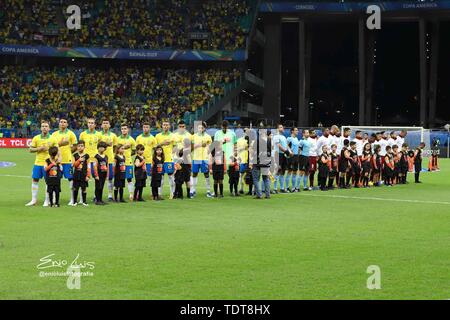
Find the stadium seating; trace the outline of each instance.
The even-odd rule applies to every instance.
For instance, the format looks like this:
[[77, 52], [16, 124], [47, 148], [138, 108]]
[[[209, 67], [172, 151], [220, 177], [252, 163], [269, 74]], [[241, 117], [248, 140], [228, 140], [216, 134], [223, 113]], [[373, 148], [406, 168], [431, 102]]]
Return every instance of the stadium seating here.
[[68, 16], [64, 9], [73, 2], [66, 0], [59, 1], [49, 0], [3, 0], [0, 15], [0, 43], [9, 44], [27, 44], [66, 47], [101, 47], [155, 49], [177, 49], [232, 50], [244, 48], [246, 43], [245, 39], [251, 24], [251, 8], [254, 8], [255, 0], [228, 0], [200, 2], [192, 0], [167, 0], [163, 1], [151, 0], [143, 1], [139, 0], [117, 1], [95, 0], [84, 1], [81, 7], [82, 15], [82, 29], [78, 31], [68, 30], [65, 25]]
[[16, 128], [23, 133], [30, 126], [36, 127], [41, 119], [50, 119], [52, 127], [57, 127], [58, 117], [68, 116], [71, 128], [77, 129], [85, 126], [85, 121], [88, 116], [93, 116], [98, 119], [109, 118], [116, 127], [122, 122], [126, 122], [136, 128], [140, 128], [142, 121], [150, 121], [153, 128], [159, 128], [161, 119], [167, 118], [174, 122], [184, 118], [189, 113], [194, 113], [208, 103], [223, 95], [230, 84], [240, 77], [240, 71], [235, 69], [231, 70], [210, 69], [198, 70], [149, 68], [135, 67], [110, 69], [104, 68], [73, 68], [57, 67], [53, 68], [16, 66], [7, 66], [0, 69], [0, 103], [5, 103], [11, 111], [0, 116], [0, 128]]

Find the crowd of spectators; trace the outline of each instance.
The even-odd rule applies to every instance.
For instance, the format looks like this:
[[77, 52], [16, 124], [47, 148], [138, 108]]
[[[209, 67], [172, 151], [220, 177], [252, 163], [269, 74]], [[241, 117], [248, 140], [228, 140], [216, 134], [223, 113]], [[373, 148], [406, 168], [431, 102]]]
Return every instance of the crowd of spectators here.
[[250, 13], [250, 8], [247, 2], [242, 0], [229, 0], [225, 1], [218, 1], [206, 2], [201, 5], [201, 10], [194, 10], [191, 21], [192, 30], [198, 32], [206, 32], [210, 34], [210, 41], [204, 40], [194, 41], [193, 45], [195, 49], [201, 49], [206, 50], [211, 49], [215, 50], [222, 49], [232, 49], [245, 47], [246, 32], [249, 30], [244, 30], [243, 21]]
[[0, 117], [0, 128], [13, 128], [24, 130], [39, 123], [41, 119], [50, 120], [52, 126], [56, 127], [60, 116], [68, 117], [72, 129], [84, 127], [86, 118], [92, 116], [99, 119], [107, 118], [116, 125], [125, 122], [138, 129], [143, 121], [149, 121], [154, 128], [159, 128], [161, 120], [166, 118], [174, 122], [184, 118], [186, 113], [194, 112], [214, 98], [223, 96], [225, 85], [238, 79], [241, 75], [238, 70], [207, 69], [201, 70], [145, 68], [77, 68], [59, 67], [49, 68], [43, 67], [5, 66], [0, 71], [0, 99], [12, 110]]
[[[242, 26], [242, 21], [248, 20], [250, 16], [250, 0], [213, 0], [199, 3], [192, 0], [129, 0], [125, 1], [87, 0], [79, 4], [82, 15], [81, 30], [69, 30], [65, 23], [69, 15], [64, 10], [74, 1], [64, 0], [2, 0], [0, 15], [0, 43], [11, 44], [29, 44], [62, 47], [103, 47], [145, 49], [178, 49], [233, 50], [245, 47], [246, 30]], [[193, 32], [201, 32], [208, 35], [204, 40], [193, 40], [189, 37]]]

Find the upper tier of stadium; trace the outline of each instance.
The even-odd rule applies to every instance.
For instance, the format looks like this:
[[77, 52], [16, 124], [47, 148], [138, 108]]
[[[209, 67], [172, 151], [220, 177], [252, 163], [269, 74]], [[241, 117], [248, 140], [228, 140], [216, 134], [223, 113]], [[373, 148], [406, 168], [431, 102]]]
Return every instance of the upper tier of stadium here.
[[68, 6], [76, 3], [70, 0], [2, 0], [1, 4], [0, 19], [0, 43], [22, 45], [40, 45], [54, 47], [91, 47], [145, 49], [184, 49], [207, 50], [235, 50], [245, 48], [247, 35], [252, 24], [253, 13], [256, 9], [257, 0], [222, 0], [218, 1], [176, 0], [131, 0], [125, 1], [87, 0], [79, 4], [82, 15], [82, 30], [68, 30], [65, 23], [69, 15], [65, 11]]

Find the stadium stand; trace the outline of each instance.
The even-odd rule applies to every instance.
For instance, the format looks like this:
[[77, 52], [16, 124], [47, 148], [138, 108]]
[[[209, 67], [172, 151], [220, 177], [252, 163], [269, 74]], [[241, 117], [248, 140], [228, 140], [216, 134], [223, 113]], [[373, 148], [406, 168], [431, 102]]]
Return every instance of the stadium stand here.
[[227, 86], [240, 77], [240, 71], [236, 69], [229, 70], [213, 69], [169, 69], [133, 67], [121, 68], [103, 68], [41, 67], [5, 66], [0, 71], [0, 100], [10, 108], [10, 112], [0, 116], [0, 128], [16, 128], [18, 136], [25, 136], [34, 129], [40, 120], [44, 118], [50, 120], [52, 126], [57, 126], [58, 118], [62, 116], [68, 117], [71, 128], [78, 129], [85, 125], [86, 117], [93, 116], [98, 119], [109, 118], [117, 127], [122, 122], [126, 122], [138, 129], [143, 121], [150, 121], [153, 128], [159, 128], [161, 119], [167, 118], [174, 122], [184, 118], [212, 100], [224, 95]]
[[201, 2], [193, 0], [148, 0], [144, 1], [136, 0], [121, 1], [89, 0], [80, 5], [82, 13], [82, 31], [68, 30], [65, 25], [68, 16], [64, 9], [74, 1], [64, 0], [59, 1], [49, 0], [3, 0], [0, 15], [0, 43], [11, 44], [43, 45], [57, 47], [105, 47], [143, 49], [169, 49], [235, 50], [244, 48], [246, 44], [245, 40], [252, 22], [251, 10], [255, 10], [255, 0], [226, 0]]

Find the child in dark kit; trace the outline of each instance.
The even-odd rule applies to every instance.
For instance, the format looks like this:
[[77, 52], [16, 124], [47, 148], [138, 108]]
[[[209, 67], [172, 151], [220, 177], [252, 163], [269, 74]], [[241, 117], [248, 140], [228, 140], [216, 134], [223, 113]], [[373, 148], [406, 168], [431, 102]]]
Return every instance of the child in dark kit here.
[[346, 185], [346, 178], [348, 179], [348, 173], [351, 171], [351, 155], [349, 149], [349, 143], [350, 143], [348, 139], [345, 139], [343, 143], [343, 147], [340, 154], [339, 161], [339, 188], [348, 188], [349, 180], [348, 180]]
[[371, 164], [372, 154], [371, 149], [372, 147], [370, 143], [366, 143], [363, 148], [363, 151], [361, 159], [362, 173], [362, 183], [364, 188], [368, 188], [369, 186], [369, 181], [371, 173]]
[[164, 160], [164, 155], [162, 147], [159, 144], [154, 150], [151, 176], [152, 178], [151, 182], [152, 192], [152, 196], [155, 201], [163, 200], [161, 196], [159, 195], [158, 190], [160, 188], [162, 179], [163, 177], [163, 169], [165, 158]]
[[174, 199], [177, 199], [182, 200], [183, 198], [183, 185], [185, 182], [186, 171], [185, 167], [181, 165], [182, 159], [178, 159], [174, 166], [175, 168], [174, 176], [175, 178], [175, 188]]
[[[223, 198], [223, 183], [225, 168], [224, 153], [219, 146], [215, 148], [211, 151], [210, 157], [211, 169], [213, 177], [214, 183], [214, 197]], [[220, 194], [217, 192], [220, 191]]]
[[104, 185], [109, 173], [109, 160], [105, 152], [108, 146], [105, 142], [102, 141], [98, 143], [97, 148], [98, 152], [95, 156], [94, 163], [95, 190], [95, 205], [105, 205], [106, 203], [102, 200]]
[[415, 179], [415, 183], [421, 183], [421, 181], [419, 179], [420, 173], [422, 170], [422, 152], [425, 147], [425, 143], [422, 142], [416, 149], [414, 152], [414, 159]]
[[358, 157], [357, 148], [357, 143], [353, 140], [350, 144], [351, 167], [351, 170], [349, 176], [348, 175], [347, 185], [349, 184], [350, 176], [352, 179], [352, 186], [359, 189], [359, 185], [361, 173], [361, 169], [360, 158]]
[[408, 144], [404, 143], [400, 152], [400, 157], [399, 162], [400, 172], [399, 176], [400, 184], [405, 184], [407, 183], [408, 163], [409, 163], [408, 156]]
[[390, 146], [386, 146], [386, 154], [384, 158], [384, 171], [383, 169], [385, 180], [385, 185], [388, 186], [392, 186], [393, 184], [394, 168], [395, 170], [394, 157], [392, 152], [392, 148]]
[[89, 156], [85, 151], [85, 142], [82, 140], [80, 140], [77, 145], [77, 153], [74, 154], [74, 161], [73, 166], [74, 170], [73, 177], [73, 197], [74, 201], [73, 206], [77, 206], [77, 200], [79, 191], [81, 188], [82, 196], [82, 200], [81, 204], [88, 207], [87, 200], [87, 195], [86, 190], [88, 186], [88, 182], [90, 177], [90, 169], [88, 164]]
[[228, 167], [229, 182], [230, 188], [230, 192], [232, 196], [239, 196], [238, 190], [238, 186], [240, 175], [239, 164], [236, 158], [235, 157], [231, 157], [231, 162]]
[[322, 148], [322, 155], [320, 156], [319, 165], [319, 172], [318, 177], [320, 189], [322, 191], [327, 191], [327, 190], [326, 184], [329, 171], [331, 165], [330, 158], [328, 154], [328, 148], [325, 144]]
[[[120, 202], [124, 203], [126, 202], [123, 197], [126, 175], [126, 169], [124, 151], [124, 147], [121, 143], [116, 146], [116, 154], [114, 160], [114, 202]], [[119, 200], [118, 198], [119, 195]]]
[[[45, 179], [47, 186], [47, 192], [49, 196], [50, 207], [60, 207], [59, 200], [61, 189], [62, 167], [59, 160], [58, 155], [58, 148], [54, 146], [49, 148], [49, 154], [50, 158], [46, 159], [46, 164], [44, 167], [46, 174]], [[55, 202], [52, 201], [55, 199]]]
[[401, 153], [397, 150], [399, 149], [397, 145], [393, 145], [392, 147], [392, 151], [394, 163], [393, 183], [394, 184], [399, 184], [400, 182], [400, 163]]
[[145, 201], [143, 198], [143, 190], [146, 184], [147, 175], [146, 168], [146, 162], [144, 157], [144, 153], [145, 147], [141, 144], [136, 145], [136, 153], [137, 153], [134, 164], [135, 182], [135, 187], [133, 200], [141, 202]]
[[383, 165], [382, 166], [383, 161], [381, 156], [380, 153], [381, 149], [380, 145], [375, 145], [373, 157], [372, 155], [372, 162], [373, 182], [374, 186], [378, 186], [380, 185], [380, 181], [382, 169]]
[[334, 189], [334, 181], [339, 174], [338, 159], [339, 157], [337, 153], [337, 145], [332, 143], [331, 147], [331, 151], [329, 155], [330, 159], [330, 164], [331, 164], [330, 168], [328, 185], [328, 189]]

